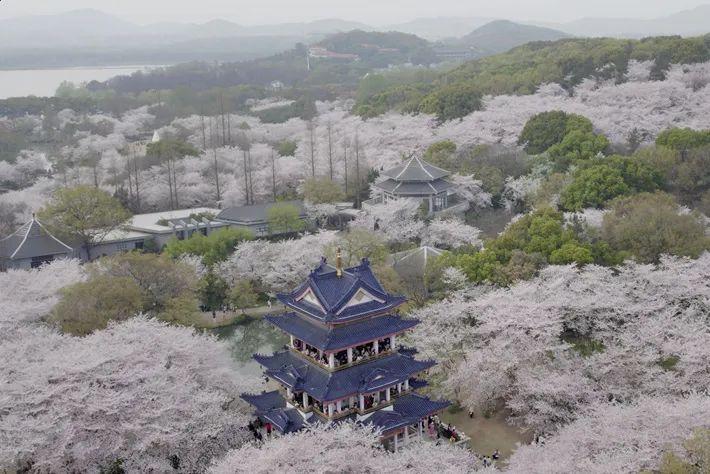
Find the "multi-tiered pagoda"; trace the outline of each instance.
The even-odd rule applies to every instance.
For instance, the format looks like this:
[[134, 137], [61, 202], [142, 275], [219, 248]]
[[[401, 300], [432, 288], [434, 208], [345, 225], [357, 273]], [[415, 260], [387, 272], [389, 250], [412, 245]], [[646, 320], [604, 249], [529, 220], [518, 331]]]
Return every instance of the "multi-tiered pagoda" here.
[[433, 401], [415, 392], [427, 383], [417, 376], [436, 364], [432, 361], [418, 361], [413, 356], [414, 351], [398, 347], [396, 338], [417, 324], [417, 320], [401, 318], [395, 311], [407, 300], [403, 297], [388, 294], [374, 275], [366, 258], [359, 266], [343, 269], [338, 255], [336, 266], [328, 265], [325, 259], [310, 274], [306, 281], [290, 293], [277, 296], [291, 312], [266, 317], [268, 321], [288, 334], [291, 340], [284, 351], [269, 356], [255, 355], [255, 359], [265, 367], [265, 374], [280, 384], [281, 389], [256, 395], [245, 394], [241, 397], [254, 406], [258, 417], [282, 433], [297, 431], [309, 423], [349, 419], [381, 429], [383, 443], [393, 449], [410, 437], [422, 435], [427, 417], [444, 409], [450, 403], [443, 401]]

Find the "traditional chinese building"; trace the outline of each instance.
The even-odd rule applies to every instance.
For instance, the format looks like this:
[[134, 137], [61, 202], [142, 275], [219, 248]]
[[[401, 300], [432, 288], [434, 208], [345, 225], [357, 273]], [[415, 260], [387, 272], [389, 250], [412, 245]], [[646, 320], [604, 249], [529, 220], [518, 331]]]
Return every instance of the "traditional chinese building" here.
[[373, 192], [376, 196], [362, 204], [365, 210], [370, 206], [386, 203], [393, 200], [404, 198], [419, 200], [426, 204], [427, 214], [430, 216], [440, 212], [465, 212], [468, 208], [468, 203], [458, 198], [455, 192], [455, 185], [446, 179], [450, 173], [427, 162], [417, 157], [412, 157], [403, 164], [390, 170], [386, 170], [382, 174], [386, 179], [373, 184]]
[[281, 434], [296, 431], [309, 423], [345, 420], [354, 420], [380, 429], [383, 443], [394, 450], [411, 436], [421, 436], [428, 417], [449, 406], [447, 401], [434, 401], [415, 392], [427, 383], [418, 377], [436, 363], [413, 358], [414, 351], [399, 347], [397, 338], [417, 324], [418, 320], [404, 319], [397, 314], [397, 308], [405, 302], [405, 298], [387, 293], [374, 275], [366, 258], [358, 266], [343, 269], [338, 255], [336, 266], [331, 266], [323, 259], [320, 265], [312, 271], [304, 283], [290, 293], [278, 295], [282, 303], [292, 311], [282, 315], [267, 316], [267, 320], [290, 336], [290, 341], [285, 350], [269, 356], [255, 355], [255, 359], [265, 368], [265, 374], [280, 384], [281, 389], [256, 395], [245, 394], [241, 397], [254, 406], [258, 417], [265, 423], [271, 423]]

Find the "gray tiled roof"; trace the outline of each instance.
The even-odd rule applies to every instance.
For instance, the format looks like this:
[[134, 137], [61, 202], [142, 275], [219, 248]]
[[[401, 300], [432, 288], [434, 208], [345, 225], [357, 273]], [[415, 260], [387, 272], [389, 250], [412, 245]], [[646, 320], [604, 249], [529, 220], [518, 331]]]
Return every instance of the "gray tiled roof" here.
[[73, 249], [50, 234], [38, 220], [34, 218], [24, 225], [14, 233], [0, 241], [0, 257], [14, 260], [53, 255], [68, 255], [72, 253]]
[[285, 204], [289, 204], [298, 208], [301, 219], [307, 216], [303, 201], [283, 201], [283, 202], [259, 204], [244, 206], [226, 208], [217, 215], [216, 219], [222, 221], [245, 224], [256, 224], [268, 221], [268, 213], [270, 209], [276, 205]]
[[424, 182], [433, 181], [447, 176], [451, 173], [443, 169], [437, 167], [417, 157], [413, 157], [404, 164], [384, 172], [383, 174], [398, 181], [413, 181]]
[[428, 182], [399, 182], [393, 179], [388, 179], [379, 183], [375, 183], [374, 186], [387, 192], [400, 196], [426, 196], [439, 194], [455, 187], [453, 184], [443, 179], [439, 179]]

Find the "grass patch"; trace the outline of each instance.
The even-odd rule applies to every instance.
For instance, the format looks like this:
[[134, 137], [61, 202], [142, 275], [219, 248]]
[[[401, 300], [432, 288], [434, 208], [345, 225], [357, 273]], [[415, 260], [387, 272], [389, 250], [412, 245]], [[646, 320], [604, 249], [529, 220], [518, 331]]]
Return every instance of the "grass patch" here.
[[676, 355], [671, 355], [669, 356], [660, 358], [657, 363], [663, 370], [668, 371], [672, 371], [676, 369], [676, 366], [680, 360], [680, 357]]

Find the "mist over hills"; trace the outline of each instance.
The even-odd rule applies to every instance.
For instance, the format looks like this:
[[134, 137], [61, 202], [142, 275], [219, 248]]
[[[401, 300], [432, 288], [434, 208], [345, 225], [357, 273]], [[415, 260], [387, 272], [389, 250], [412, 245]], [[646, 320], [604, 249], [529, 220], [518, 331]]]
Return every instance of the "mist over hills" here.
[[601, 36], [635, 38], [660, 35], [673, 35], [692, 36], [706, 33], [710, 31], [710, 4], [705, 4], [689, 10], [685, 10], [671, 15], [649, 20], [629, 18], [584, 18], [565, 23], [539, 22], [527, 22], [533, 24], [554, 28], [576, 36], [582, 36], [597, 37]]
[[378, 27], [336, 18], [283, 24], [246, 26], [219, 18], [205, 23], [182, 23], [168, 22], [138, 25], [100, 11], [91, 9], [79, 10], [53, 15], [37, 15], [0, 20], [0, 69], [145, 64], [170, 64], [194, 60], [211, 61], [242, 61], [275, 54], [292, 48], [298, 43], [313, 44], [332, 34], [354, 30], [369, 31], [394, 31], [416, 35], [427, 40], [450, 46], [470, 49], [475, 57], [498, 53], [531, 41], [554, 40], [570, 36], [592, 36], [636, 37], [663, 34], [694, 35], [710, 31], [710, 4], [655, 20], [586, 18], [563, 24], [520, 22], [479, 17], [463, 18], [450, 17], [422, 18], [402, 23]]
[[472, 32], [452, 42], [452, 45], [474, 48], [478, 56], [491, 55], [507, 51], [515, 47], [534, 41], [552, 41], [572, 36], [561, 31], [548, 28], [511, 22], [507, 20], [496, 20], [483, 25]]

